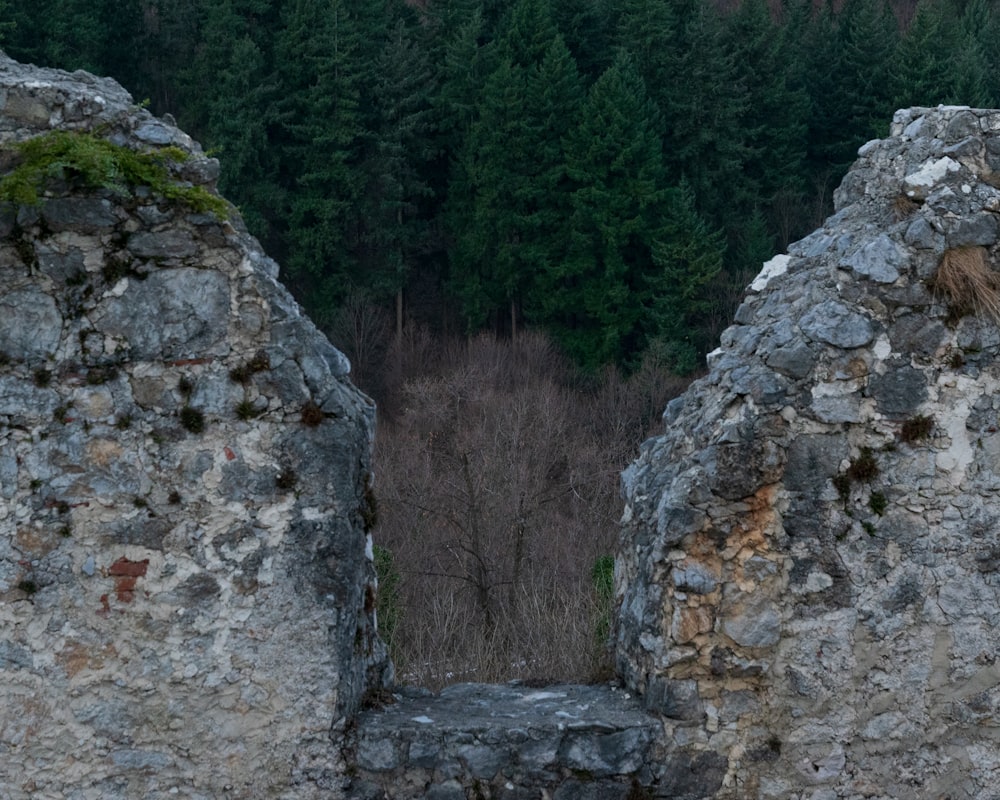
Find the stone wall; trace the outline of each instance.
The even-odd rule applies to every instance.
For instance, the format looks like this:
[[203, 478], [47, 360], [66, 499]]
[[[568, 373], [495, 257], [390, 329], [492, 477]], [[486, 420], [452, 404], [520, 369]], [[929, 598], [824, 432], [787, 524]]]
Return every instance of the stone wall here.
[[710, 372], [665, 412], [666, 433], [645, 443], [624, 477], [625, 515], [616, 580], [620, 605], [616, 661], [626, 684], [643, 695], [647, 707], [665, 717], [669, 735], [682, 751], [722, 761], [722, 786], [704, 785], [704, 797], [793, 799], [995, 797], [1000, 780], [1000, 642], [1000, 514], [1000, 329], [986, 306], [948, 294], [939, 268], [967, 275], [985, 264], [984, 283], [996, 292], [1000, 193], [1000, 112], [943, 107], [897, 112], [889, 139], [867, 143], [835, 196], [837, 211], [821, 228], [767, 264], [710, 359]]
[[[374, 576], [370, 556], [372, 403], [348, 382], [348, 364], [304, 316], [277, 280], [277, 267], [245, 231], [234, 208], [227, 219], [195, 212], [138, 188], [128, 192], [83, 191], [65, 174], [37, 207], [0, 207], [0, 798], [303, 798], [336, 796], [345, 769], [334, 740], [369, 686], [382, 686], [390, 671], [374, 628]], [[154, 119], [112, 81], [23, 66], [0, 60], [0, 146], [53, 129], [94, 131], [127, 148], [179, 147], [191, 154], [174, 178], [212, 189], [219, 165], [168, 120]]]
[[[625, 510], [617, 572], [619, 610], [615, 656], [625, 687], [455, 687], [439, 695], [375, 692], [389, 706], [355, 715], [365, 693], [391, 683], [391, 669], [374, 629], [376, 596], [371, 560], [373, 407], [347, 380], [348, 364], [303, 316], [237, 215], [200, 214], [143, 189], [82, 191], [69, 174], [56, 175], [38, 207], [0, 207], [0, 800], [31, 798], [564, 798], [784, 799], [993, 797], [1000, 782], [1000, 645], [1000, 516], [1000, 331], [987, 303], [949, 296], [941, 270], [979, 278], [996, 292], [1000, 223], [1000, 112], [946, 108], [899, 111], [888, 139], [867, 144], [836, 195], [838, 211], [820, 229], [765, 265], [701, 380], [665, 411], [666, 433], [645, 443], [623, 479]], [[176, 182], [212, 188], [218, 166], [168, 120], [154, 119], [113, 82], [0, 61], [0, 146], [54, 129], [91, 131], [133, 150], [177, 145], [192, 157], [173, 167]], [[17, 161], [3, 148], [4, 171]]]
[[361, 712], [347, 739], [347, 760], [351, 767], [350, 800], [467, 800], [626, 800], [650, 796], [646, 791], [656, 785], [660, 797], [691, 798], [690, 790], [705, 785], [700, 764], [680, 763], [671, 758], [660, 720], [644, 711], [635, 697], [615, 687], [558, 685], [534, 687], [516, 683], [508, 685], [455, 684], [436, 695], [416, 688], [400, 688], [385, 706]]

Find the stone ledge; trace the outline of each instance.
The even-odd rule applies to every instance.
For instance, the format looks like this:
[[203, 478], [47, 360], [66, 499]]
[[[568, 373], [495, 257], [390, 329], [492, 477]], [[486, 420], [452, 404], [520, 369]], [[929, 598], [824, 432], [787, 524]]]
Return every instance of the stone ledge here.
[[436, 800], [554, 798], [600, 798], [604, 800], [662, 796], [657, 790], [669, 761], [663, 722], [643, 710], [638, 700], [620, 689], [607, 686], [556, 685], [538, 688], [515, 684], [504, 685], [463, 684], [450, 686], [437, 695], [418, 689], [397, 689], [388, 705], [361, 713], [348, 737], [346, 756], [353, 774], [348, 797], [354, 800], [429, 798]]

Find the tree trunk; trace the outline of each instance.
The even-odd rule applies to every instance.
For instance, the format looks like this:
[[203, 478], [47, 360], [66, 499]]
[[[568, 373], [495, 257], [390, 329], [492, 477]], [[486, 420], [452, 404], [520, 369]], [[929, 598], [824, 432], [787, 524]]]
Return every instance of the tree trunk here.
[[403, 333], [403, 289], [399, 288], [396, 294], [396, 326], [395, 328], [397, 344], [401, 344]]

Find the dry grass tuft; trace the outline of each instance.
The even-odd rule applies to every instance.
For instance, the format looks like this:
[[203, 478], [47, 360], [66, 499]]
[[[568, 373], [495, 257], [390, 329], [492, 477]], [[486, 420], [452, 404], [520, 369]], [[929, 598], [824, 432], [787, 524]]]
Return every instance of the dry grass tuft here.
[[896, 221], [902, 221], [910, 216], [919, 209], [920, 205], [918, 202], [904, 194], [900, 194], [895, 197], [893, 204], [893, 214]]
[[960, 316], [971, 313], [982, 316], [992, 317], [994, 321], [1000, 322], [1000, 276], [991, 269], [986, 249], [978, 246], [951, 248], [943, 254], [937, 270], [930, 283], [935, 293], [947, 295], [953, 315]]

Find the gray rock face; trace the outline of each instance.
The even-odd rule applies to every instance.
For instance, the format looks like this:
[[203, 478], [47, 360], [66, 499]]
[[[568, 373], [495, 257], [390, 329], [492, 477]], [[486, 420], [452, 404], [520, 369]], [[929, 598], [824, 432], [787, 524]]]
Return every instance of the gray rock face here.
[[874, 335], [872, 324], [868, 316], [853, 310], [844, 304], [834, 300], [827, 300], [812, 308], [802, 317], [799, 326], [802, 333], [810, 340], [845, 349], [860, 347], [870, 343]]
[[0, 339], [4, 344], [5, 351], [10, 358], [32, 360], [43, 360], [53, 355], [60, 338], [63, 320], [55, 301], [51, 296], [30, 286], [6, 292], [0, 300]]
[[982, 247], [988, 269], [999, 271], [1000, 112], [944, 107], [897, 112], [889, 139], [868, 143], [836, 194], [837, 212], [822, 228], [766, 264], [710, 361], [710, 372], [665, 411], [665, 433], [643, 444], [640, 456], [623, 474], [625, 509], [617, 571], [617, 665], [627, 687], [641, 694], [647, 707], [671, 721], [671, 759], [710, 763], [726, 778], [702, 784], [697, 768], [687, 773], [693, 797], [809, 798], [992, 797], [1000, 777], [994, 728], [1000, 703], [995, 631], [1000, 614], [1000, 533], [995, 501], [1000, 488], [1000, 329], [995, 319], [975, 315], [933, 281], [940, 265], [957, 248]]
[[879, 283], [893, 284], [900, 276], [900, 270], [905, 268], [908, 258], [907, 252], [886, 235], [879, 235], [859, 249], [844, 261], [858, 275]]
[[[673, 786], [682, 775], [676, 763], [665, 753], [662, 723], [644, 711], [636, 699], [621, 691], [604, 686], [552, 686], [533, 688], [518, 685], [496, 686], [465, 684], [452, 686], [435, 695], [417, 690], [402, 690], [382, 709], [361, 713], [348, 739], [349, 760], [356, 768], [348, 798], [389, 798], [396, 800], [481, 797], [520, 798], [626, 798], [643, 786]], [[699, 786], [721, 785], [722, 773], [717, 769], [700, 775]], [[701, 795], [674, 792], [657, 796], [694, 798]]]
[[[898, 112], [889, 139], [868, 143], [836, 195], [838, 210], [822, 228], [767, 264], [710, 359], [711, 372], [665, 410], [665, 434], [648, 441], [623, 476], [622, 546], [617, 561], [617, 663], [626, 691], [597, 687], [455, 687], [434, 698], [415, 691], [345, 727], [366, 690], [388, 684], [392, 673], [373, 625], [374, 577], [366, 528], [373, 408], [346, 380], [350, 364], [312, 326], [277, 280], [277, 267], [240, 227], [138, 193], [133, 199], [65, 190], [36, 209], [0, 209], [0, 753], [0, 796], [117, 800], [121, 798], [551, 798], [802, 799], [991, 796], [1000, 780], [995, 731], [1000, 704], [996, 630], [1000, 623], [1000, 528], [994, 500], [1000, 491], [1000, 327], [943, 294], [933, 277], [951, 249], [981, 247], [992, 270], [1000, 257], [1000, 112], [944, 107]], [[176, 145], [193, 154], [179, 177], [210, 188], [219, 167], [176, 127], [143, 111], [112, 81], [0, 61], [0, 144], [52, 129], [101, 130], [125, 147]], [[316, 428], [301, 423], [304, 404], [317, 404], [326, 416]]]
[[[194, 213], [138, 190], [131, 198], [65, 189], [33, 209], [0, 209], [0, 576], [0, 797], [11, 800], [35, 797], [113, 800], [174, 797], [337, 798], [346, 779], [337, 737], [367, 690], [389, 681], [392, 671], [373, 626], [374, 577], [366, 519], [374, 408], [346, 379], [349, 367], [276, 280], [277, 268], [244, 230], [234, 208], [229, 221]], [[184, 132], [142, 110], [112, 81], [20, 65], [0, 57], [0, 145], [56, 128], [100, 131], [127, 147], [179, 146], [192, 155], [181, 176], [211, 186], [218, 168]], [[327, 415], [317, 427], [301, 422], [306, 402], [319, 405]]]

